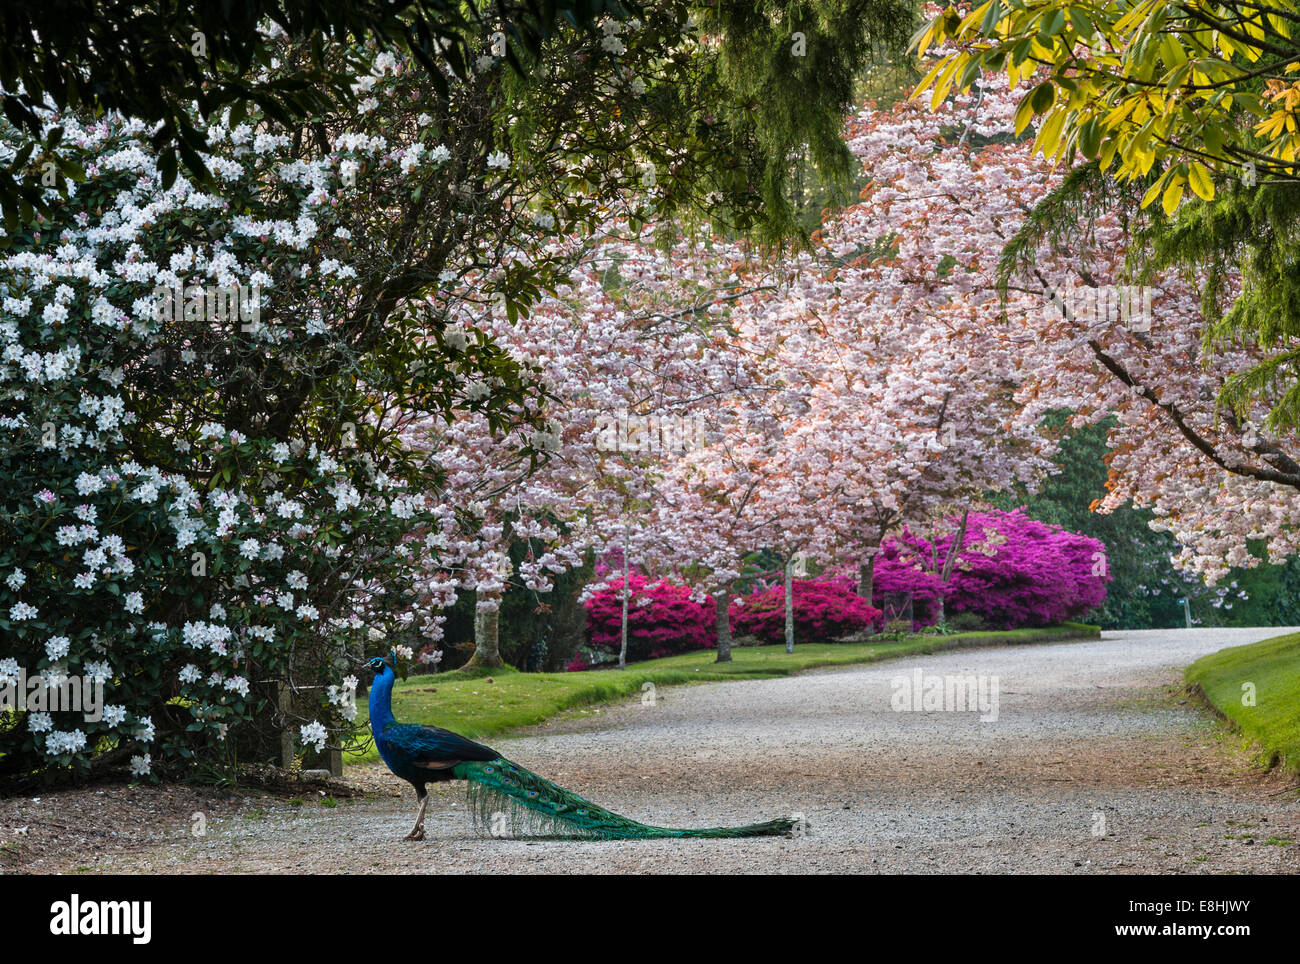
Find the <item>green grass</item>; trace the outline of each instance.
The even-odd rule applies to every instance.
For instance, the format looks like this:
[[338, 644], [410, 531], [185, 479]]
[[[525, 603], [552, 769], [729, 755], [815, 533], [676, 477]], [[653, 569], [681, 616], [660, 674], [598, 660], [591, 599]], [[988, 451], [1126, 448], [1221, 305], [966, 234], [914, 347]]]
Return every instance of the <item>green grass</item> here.
[[[794, 654], [787, 654], [782, 645], [733, 648], [731, 663], [716, 664], [714, 650], [704, 650], [632, 664], [624, 671], [604, 670], [570, 673], [521, 673], [508, 667], [498, 670], [414, 676], [395, 685], [393, 697], [393, 712], [398, 720], [441, 726], [478, 740], [541, 723], [564, 712], [626, 699], [641, 694], [645, 683], [652, 683], [656, 689], [699, 682], [775, 678], [811, 669], [863, 663], [961, 646], [1008, 645], [1098, 637], [1098, 627], [1067, 623], [1060, 626], [999, 632], [977, 632], [938, 636], [917, 635], [906, 639], [824, 644], [798, 644]], [[365, 752], [348, 754], [349, 764], [379, 759], [372, 745]], [[365, 723], [365, 706], [361, 706], [358, 722]]]
[[[1300, 774], [1300, 634], [1291, 634], [1244, 646], [1225, 649], [1201, 658], [1186, 670], [1186, 681], [1199, 689], [1208, 701], [1247, 737], [1262, 747], [1265, 761], [1271, 766], [1281, 762], [1287, 769]], [[1243, 686], [1246, 682], [1254, 684], [1255, 706], [1243, 705]]]

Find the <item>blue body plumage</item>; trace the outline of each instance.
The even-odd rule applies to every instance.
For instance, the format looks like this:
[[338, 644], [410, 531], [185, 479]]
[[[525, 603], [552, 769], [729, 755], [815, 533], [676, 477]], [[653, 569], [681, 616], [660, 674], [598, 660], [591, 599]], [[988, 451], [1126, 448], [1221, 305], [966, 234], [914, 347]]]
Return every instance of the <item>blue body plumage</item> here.
[[411, 783], [415, 789], [419, 806], [416, 824], [407, 839], [422, 839], [424, 814], [427, 806], [427, 783], [457, 779], [454, 770], [457, 765], [466, 761], [490, 761], [498, 758], [496, 751], [444, 729], [416, 724], [403, 724], [396, 721], [391, 710], [391, 692], [396, 679], [395, 671], [387, 661], [378, 658], [370, 662], [376, 674], [369, 696], [370, 727], [380, 756], [395, 775]]

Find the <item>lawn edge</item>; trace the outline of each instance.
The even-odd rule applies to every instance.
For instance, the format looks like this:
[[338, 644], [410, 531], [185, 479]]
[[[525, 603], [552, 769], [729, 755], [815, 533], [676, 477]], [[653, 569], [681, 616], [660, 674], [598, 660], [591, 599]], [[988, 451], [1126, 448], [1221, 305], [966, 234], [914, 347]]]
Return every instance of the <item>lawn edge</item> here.
[[1221, 706], [1212, 699], [1201, 681], [1209, 671], [1204, 667], [1194, 675], [1196, 668], [1207, 661], [1229, 650], [1244, 649], [1299, 635], [1295, 633], [1281, 633], [1252, 643], [1224, 647], [1199, 658], [1184, 669], [1183, 677], [1187, 694], [1198, 702], [1217, 722], [1249, 743], [1258, 758], [1267, 770], [1280, 769], [1293, 777], [1300, 778], [1300, 752], [1289, 757], [1279, 746], [1272, 746], [1266, 741], [1267, 737], [1244, 727]]

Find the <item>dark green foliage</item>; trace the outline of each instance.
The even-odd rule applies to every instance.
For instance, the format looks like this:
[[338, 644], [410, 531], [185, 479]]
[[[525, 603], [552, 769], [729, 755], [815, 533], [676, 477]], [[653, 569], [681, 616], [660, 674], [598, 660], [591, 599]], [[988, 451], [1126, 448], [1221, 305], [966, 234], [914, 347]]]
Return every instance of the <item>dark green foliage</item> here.
[[[554, 577], [554, 589], [548, 593], [540, 593], [513, 583], [502, 599], [499, 629], [499, 647], [502, 658], [509, 664], [531, 672], [561, 672], [584, 640], [586, 629], [586, 610], [577, 600], [584, 585], [592, 579], [592, 567], [589, 563], [579, 569], [566, 572]], [[517, 543], [511, 550], [512, 559], [524, 552]]]
[[[738, 142], [758, 145], [757, 162], [734, 170], [735, 185], [761, 197], [768, 221], [761, 231], [770, 240], [800, 231], [800, 212], [789, 197], [800, 166], [812, 165], [825, 184], [845, 187], [858, 172], [840, 135], [844, 115], [854, 102], [858, 78], [866, 64], [883, 62], [902, 50], [913, 21], [911, 4], [872, 0], [752, 0], [696, 6], [693, 16], [703, 32], [722, 35], [715, 83], [730, 94], [714, 118], [705, 118], [706, 124], [724, 124]], [[756, 226], [741, 218], [736, 225], [744, 231]], [[792, 149], [800, 153], [792, 162]]]
[[[1106, 495], [1107, 422], [1074, 431], [1064, 441], [1056, 462], [1061, 471], [1047, 478], [1036, 495], [1020, 493], [1000, 495], [992, 500], [1006, 510], [1023, 504], [1031, 517], [1100, 539], [1106, 545], [1109, 570], [1114, 579], [1102, 610], [1084, 618], [1105, 628], [1144, 628], [1183, 625], [1184, 619], [1179, 597], [1193, 584], [1179, 576], [1167, 560], [1177, 549], [1170, 535], [1149, 530], [1150, 512], [1125, 506], [1108, 515], [1092, 511], [1092, 504]], [[1063, 431], [1064, 414], [1058, 413], [1047, 420]]]
[[1203, 285], [1202, 310], [1208, 322], [1204, 343], [1209, 350], [1235, 343], [1256, 344], [1269, 355], [1253, 368], [1233, 375], [1224, 386], [1221, 399], [1239, 412], [1245, 412], [1253, 399], [1266, 399], [1272, 407], [1267, 425], [1276, 429], [1300, 427], [1300, 349], [1294, 348], [1300, 325], [1300, 183], [1267, 181], [1252, 186], [1230, 183], [1216, 193], [1214, 201], [1182, 206], [1173, 219], [1155, 218], [1138, 234], [1139, 249], [1149, 252], [1143, 266], [1149, 272], [1173, 266], [1195, 274]]
[[1124, 207], [1125, 189], [1103, 173], [1095, 161], [1072, 169], [1027, 215], [1023, 224], [1003, 248], [999, 262], [998, 283], [1004, 294], [1013, 279], [1023, 281], [1031, 279], [1037, 248], [1045, 242], [1056, 248], [1076, 248], [1079, 238], [1088, 236], [1092, 220], [1097, 213], [1113, 205]]
[[[540, 593], [511, 581], [502, 597], [498, 629], [500, 656], [509, 665], [528, 672], [562, 672], [586, 638], [586, 609], [577, 601], [580, 591], [594, 576], [590, 561], [582, 567], [554, 576], [552, 592]], [[476, 599], [474, 593], [463, 593], [453, 607], [445, 611], [444, 640], [435, 646], [444, 651], [441, 671], [457, 669], [474, 653], [474, 618]], [[518, 539], [510, 547], [509, 554], [515, 566], [528, 550], [525, 543]]]
[[[841, 119], [853, 100], [855, 79], [868, 61], [902, 49], [911, 21], [911, 5], [900, 0], [768, 0], [762, 3], [622, 2], [615, 0], [499, 0], [489, 3], [410, 0], [339, 2], [267, 0], [215, 3], [188, 0], [50, 0], [0, 6], [0, 83], [6, 91], [2, 106], [10, 121], [30, 139], [0, 176], [0, 202], [11, 233], [48, 208], [42, 184], [41, 120], [33, 108], [49, 99], [57, 108], [86, 113], [111, 110], [159, 124], [154, 141], [168, 185], [180, 169], [206, 181], [204, 120], [229, 106], [233, 124], [253, 112], [292, 128], [357, 103], [351, 84], [360, 42], [411, 53], [424, 67], [426, 81], [440, 98], [448, 96], [448, 80], [436, 61], [445, 61], [459, 78], [498, 29], [506, 36], [505, 55], [517, 78], [561, 91], [562, 85], [540, 74], [553, 55], [565, 56], [563, 35], [581, 33], [589, 50], [599, 50], [598, 20], [638, 18], [675, 81], [650, 92], [646, 110], [674, 124], [640, 128], [638, 155], [671, 145], [676, 163], [660, 175], [697, 181], [705, 192], [716, 192], [719, 219], [771, 241], [799, 233], [798, 211], [790, 199], [791, 156], [802, 151], [829, 180], [841, 181], [852, 173], [848, 152], [839, 136]], [[256, 27], [267, 19], [280, 25], [297, 53], [268, 77], [258, 76], [276, 48]], [[59, 163], [57, 188], [66, 196], [68, 180], [82, 180], [81, 170]], [[676, 41], [694, 30], [717, 35], [719, 44], [687, 45]], [[583, 118], [565, 113], [558, 117], [580, 129]], [[632, 156], [610, 154], [601, 161], [622, 164]], [[45, 143], [48, 152], [62, 135], [56, 128]], [[802, 56], [794, 55], [796, 33], [803, 33]], [[646, 64], [626, 57], [633, 75]], [[526, 122], [526, 111], [516, 110], [511, 122]]]
[[[1113, 579], [1104, 606], [1084, 618], [1105, 628], [1134, 629], [1185, 626], [1184, 598], [1189, 600], [1192, 617], [1201, 625], [1294, 625], [1300, 618], [1300, 561], [1293, 560], [1281, 566], [1264, 564], [1254, 569], [1234, 569], [1221, 583], [1217, 591], [1175, 569], [1168, 559], [1178, 550], [1170, 534], [1150, 530], [1151, 511], [1125, 505], [1106, 515], [1092, 510], [1093, 504], [1107, 495], [1106, 437], [1109, 421], [1070, 431], [1055, 462], [1061, 471], [1047, 478], [1035, 496], [1023, 491], [997, 494], [989, 500], [1004, 510], [1024, 505], [1031, 517], [1097, 538], [1106, 543], [1108, 564]], [[1064, 432], [1065, 413], [1055, 413], [1047, 422]]]
[[1228, 180], [1220, 185], [1213, 201], [1182, 204], [1170, 218], [1156, 204], [1139, 213], [1138, 204], [1147, 183], [1118, 184], [1093, 162], [1076, 167], [1035, 208], [1003, 251], [998, 278], [1004, 289], [1014, 278], [1031, 281], [1035, 248], [1044, 241], [1065, 248], [1088, 236], [1099, 212], [1117, 209], [1129, 227], [1128, 268], [1136, 282], [1150, 281], [1158, 272], [1177, 268], [1201, 284], [1207, 353], [1238, 345], [1256, 345], [1267, 354], [1263, 361], [1226, 379], [1219, 400], [1241, 415], [1258, 399], [1270, 406], [1267, 426], [1277, 431], [1300, 427], [1300, 350], [1295, 347], [1300, 325], [1300, 183], [1266, 179], [1252, 186]]
[[967, 611], [959, 611], [952, 614], [946, 621], [946, 628], [953, 633], [980, 631], [988, 628], [983, 618], [976, 613]]
[[913, 625], [911, 620], [907, 619], [894, 619], [885, 623], [882, 633], [879, 635], [897, 640], [905, 639], [911, 635]]
[[[441, 57], [463, 77], [479, 30], [485, 23], [508, 34], [507, 59], [518, 69], [516, 49], [535, 54], [560, 22], [587, 27], [599, 15], [629, 16], [628, 7], [615, 0], [497, 0], [491, 3], [464, 3], [451, 0], [351, 0], [345, 3], [310, 0], [243, 0], [221, 3], [192, 0], [46, 0], [0, 5], [0, 79], [5, 117], [35, 139], [41, 135], [41, 120], [32, 109], [49, 101], [60, 109], [89, 112], [115, 111], [160, 125], [154, 141], [170, 180], [181, 166], [198, 179], [208, 176], [200, 155], [207, 138], [188, 106], [195, 103], [203, 117], [230, 106], [239, 114], [252, 107], [285, 125], [354, 102], [350, 72], [325, 56], [326, 49], [361, 40], [408, 51], [429, 68]], [[21, 211], [24, 222], [42, 205], [38, 174], [31, 174], [22, 155], [0, 175], [0, 205], [11, 222]], [[308, 53], [290, 71], [266, 80], [257, 75], [271, 61], [272, 49], [257, 25], [271, 20]], [[446, 82], [437, 70], [429, 69], [429, 81], [446, 94]], [[62, 170], [63, 176], [79, 180], [79, 172]]]

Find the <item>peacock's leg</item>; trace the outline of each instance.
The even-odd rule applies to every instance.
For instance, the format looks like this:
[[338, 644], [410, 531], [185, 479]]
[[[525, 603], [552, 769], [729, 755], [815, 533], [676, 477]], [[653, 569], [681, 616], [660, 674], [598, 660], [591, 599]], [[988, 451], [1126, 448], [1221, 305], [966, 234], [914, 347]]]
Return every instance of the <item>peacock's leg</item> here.
[[419, 793], [419, 804], [415, 824], [412, 830], [405, 839], [414, 841], [423, 840], [425, 836], [423, 826], [428, 800], [428, 796], [426, 792]]

